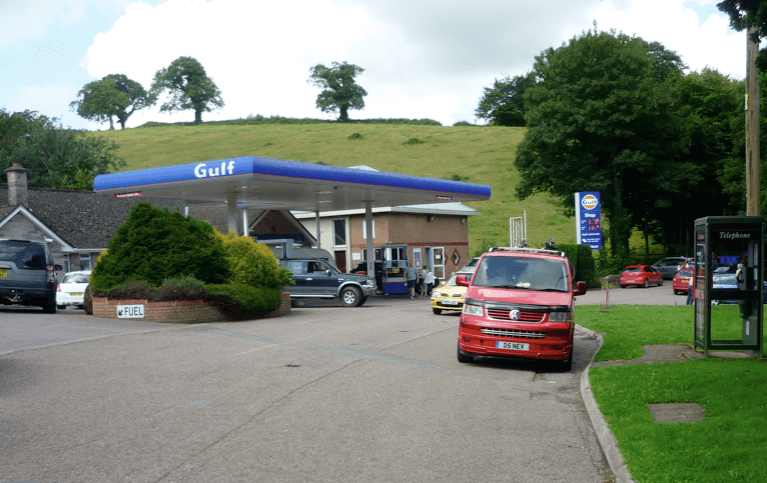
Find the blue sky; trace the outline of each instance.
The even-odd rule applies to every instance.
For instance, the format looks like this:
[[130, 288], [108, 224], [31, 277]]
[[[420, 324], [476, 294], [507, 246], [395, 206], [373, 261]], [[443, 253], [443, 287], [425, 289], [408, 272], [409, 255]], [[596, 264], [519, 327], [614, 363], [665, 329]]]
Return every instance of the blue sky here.
[[[89, 123], [68, 109], [83, 85], [109, 74], [125, 74], [148, 89], [154, 73], [182, 55], [198, 59], [222, 91], [225, 109], [203, 115], [203, 120], [236, 119], [250, 115], [333, 118], [314, 107], [318, 89], [306, 83], [311, 65], [347, 61], [366, 69], [356, 80], [368, 91], [365, 110], [350, 112], [353, 119], [384, 117], [429, 118], [448, 126], [459, 120], [475, 121], [474, 112], [484, 88], [492, 85], [493, 79], [523, 74], [531, 70], [536, 55], [590, 29], [595, 20], [600, 30], [614, 29], [662, 43], [669, 49], [677, 51], [693, 71], [709, 66], [738, 79], [745, 76], [745, 35], [729, 29], [727, 20], [715, 7], [716, 0], [478, 0], [470, 3], [464, 0], [302, 0], [280, 2], [257, 0], [3, 0], [0, 4], [0, 107], [12, 112], [28, 109], [59, 119], [65, 126], [93, 130], [108, 129], [108, 124]], [[161, 115], [157, 106], [136, 112], [128, 121], [128, 129], [149, 121], [185, 122], [194, 120], [192, 110]]]

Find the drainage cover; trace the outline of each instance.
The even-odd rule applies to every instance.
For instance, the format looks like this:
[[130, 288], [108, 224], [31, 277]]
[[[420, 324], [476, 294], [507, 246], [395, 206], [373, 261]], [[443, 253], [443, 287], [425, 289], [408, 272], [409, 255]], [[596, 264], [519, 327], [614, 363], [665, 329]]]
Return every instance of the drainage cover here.
[[695, 423], [704, 419], [705, 415], [705, 408], [697, 403], [658, 403], [654, 404], [648, 404], [654, 420], [656, 422], [673, 424], [682, 422], [691, 423]]

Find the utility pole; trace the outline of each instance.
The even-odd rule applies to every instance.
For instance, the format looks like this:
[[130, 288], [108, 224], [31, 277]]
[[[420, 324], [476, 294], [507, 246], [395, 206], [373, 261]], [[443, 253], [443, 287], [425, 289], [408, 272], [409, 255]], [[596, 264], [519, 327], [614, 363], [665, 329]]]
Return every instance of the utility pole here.
[[752, 40], [751, 36], [755, 31], [755, 27], [749, 27], [747, 34], [747, 61], [746, 84], [746, 100], [745, 104], [746, 114], [746, 166], [747, 216], [759, 216], [759, 196], [760, 192], [759, 175], [760, 150], [759, 145], [759, 91], [755, 61], [758, 54], [759, 45]]

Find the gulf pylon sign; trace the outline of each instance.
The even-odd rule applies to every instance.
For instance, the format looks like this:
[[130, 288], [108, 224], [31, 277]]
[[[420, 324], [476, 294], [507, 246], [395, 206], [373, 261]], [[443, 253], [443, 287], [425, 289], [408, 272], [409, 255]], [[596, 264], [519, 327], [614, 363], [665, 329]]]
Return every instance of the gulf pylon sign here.
[[576, 227], [576, 235], [577, 243], [589, 245], [594, 250], [602, 250], [601, 220], [601, 204], [599, 192], [575, 192], [575, 199]]

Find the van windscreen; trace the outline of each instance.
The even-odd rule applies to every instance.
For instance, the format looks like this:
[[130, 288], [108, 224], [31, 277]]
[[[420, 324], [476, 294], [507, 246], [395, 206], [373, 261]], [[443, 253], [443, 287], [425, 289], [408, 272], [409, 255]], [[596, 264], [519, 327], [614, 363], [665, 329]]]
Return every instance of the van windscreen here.
[[567, 266], [562, 261], [522, 257], [498, 256], [485, 256], [478, 267], [472, 285], [476, 286], [539, 291], [555, 291], [568, 292]]

